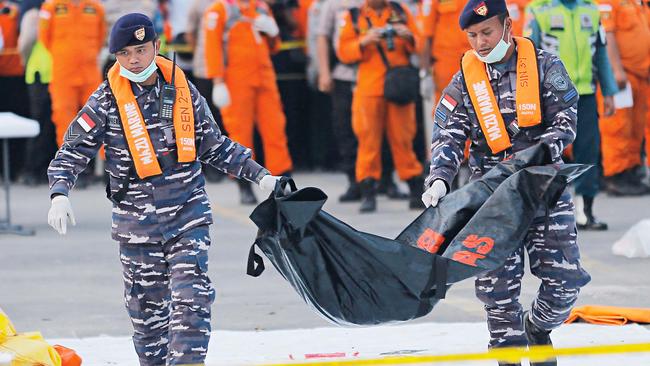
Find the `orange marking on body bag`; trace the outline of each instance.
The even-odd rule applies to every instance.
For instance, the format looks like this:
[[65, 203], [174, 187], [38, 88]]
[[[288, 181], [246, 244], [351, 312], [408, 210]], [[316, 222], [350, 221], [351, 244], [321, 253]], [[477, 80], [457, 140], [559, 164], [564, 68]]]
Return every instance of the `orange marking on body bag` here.
[[417, 246], [422, 249], [428, 252], [435, 254], [444, 242], [445, 238], [439, 233], [429, 228], [427, 228], [417, 240]]
[[465, 250], [461, 250], [454, 253], [451, 259], [475, 267], [477, 266], [476, 261], [486, 258], [486, 255], [490, 253], [494, 246], [494, 239], [487, 237], [480, 237], [477, 235], [472, 234], [467, 236], [462, 245], [468, 249], [472, 249], [475, 251]]

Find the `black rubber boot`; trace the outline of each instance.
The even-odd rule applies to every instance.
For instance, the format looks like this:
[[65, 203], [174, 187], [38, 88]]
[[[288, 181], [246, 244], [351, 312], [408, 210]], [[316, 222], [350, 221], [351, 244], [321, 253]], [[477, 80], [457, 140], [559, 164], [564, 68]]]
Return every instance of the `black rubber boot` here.
[[360, 183], [361, 196], [361, 200], [360, 213], [368, 213], [375, 212], [377, 205], [376, 201], [377, 187], [377, 181], [371, 178], [367, 178]]
[[637, 166], [627, 170], [622, 173], [623, 177], [627, 184], [633, 187], [642, 191], [642, 194], [650, 194], [650, 187], [644, 182], [645, 172], [641, 166]]
[[594, 197], [589, 197], [583, 196], [584, 208], [584, 213], [587, 219], [586, 223], [577, 223], [577, 227], [579, 230], [602, 231], [608, 230], [608, 224], [597, 220], [593, 214], [592, 208], [593, 208]]
[[405, 200], [409, 198], [408, 194], [400, 190], [399, 187], [393, 179], [392, 173], [387, 173], [381, 177], [377, 190], [378, 194], [385, 194], [388, 199], [395, 200]]
[[361, 193], [359, 183], [357, 183], [354, 173], [349, 173], [347, 174], [349, 185], [347, 189], [339, 198], [339, 202], [345, 203], [346, 202], [356, 202], [361, 200]]
[[[524, 312], [524, 322], [525, 332], [529, 342], [529, 346], [552, 346], [552, 342], [550, 336], [551, 331], [548, 331], [540, 328], [533, 324], [530, 319], [529, 312]], [[530, 362], [530, 366], [557, 366], [557, 358], [553, 358], [548, 360], [539, 362]]]
[[244, 205], [254, 205], [258, 203], [258, 202], [252, 190], [250, 182], [243, 179], [239, 179], [238, 183], [240, 195], [240, 203]]
[[645, 194], [647, 190], [640, 180], [633, 182], [629, 177], [635, 174], [631, 174], [626, 171], [610, 177], [605, 177], [605, 189], [608, 194], [612, 196], [639, 196]]
[[421, 198], [424, 191], [424, 181], [422, 177], [419, 176], [412, 178], [407, 181], [409, 188], [410, 193], [409, 196], [409, 209], [422, 209], [426, 208]]

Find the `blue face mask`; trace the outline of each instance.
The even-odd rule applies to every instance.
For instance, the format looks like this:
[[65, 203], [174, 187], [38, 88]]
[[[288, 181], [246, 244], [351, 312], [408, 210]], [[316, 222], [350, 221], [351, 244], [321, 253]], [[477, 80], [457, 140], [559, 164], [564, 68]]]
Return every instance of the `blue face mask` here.
[[133, 82], [141, 83], [148, 79], [157, 69], [157, 65], [155, 61], [155, 56], [154, 58], [149, 66], [139, 73], [134, 73], [130, 71], [124, 67], [120, 64], [120, 75], [128, 79]]

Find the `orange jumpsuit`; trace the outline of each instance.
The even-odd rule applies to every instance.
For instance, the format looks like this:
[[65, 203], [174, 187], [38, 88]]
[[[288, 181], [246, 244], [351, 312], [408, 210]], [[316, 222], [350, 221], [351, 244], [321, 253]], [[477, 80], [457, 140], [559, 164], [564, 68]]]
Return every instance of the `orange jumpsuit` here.
[[[650, 167], [650, 92], [646, 94], [647, 112], [645, 132], [645, 140], [646, 160], [646, 164]], [[646, 14], [650, 14], [650, 0], [645, 0], [642, 2], [646, 10]], [[648, 23], [648, 27], [650, 27], [650, 16], [647, 16]], [[650, 75], [648, 81], [650, 84]], [[650, 56], [648, 61], [650, 64]]]
[[650, 88], [648, 81], [650, 65], [650, 29], [648, 22], [646, 8], [632, 0], [599, 0], [602, 23], [606, 31], [614, 34], [623, 67], [627, 78], [631, 85], [633, 96], [633, 108], [617, 109], [614, 115], [610, 117], [601, 116], [600, 123], [603, 168], [605, 176], [613, 176], [641, 164], [641, 151], [646, 123], [648, 102], [647, 98]]
[[[356, 167], [356, 178], [358, 182], [371, 178], [378, 180], [381, 176], [381, 154], [383, 138], [386, 131], [396, 170], [401, 180], [407, 180], [422, 174], [422, 168], [413, 150], [413, 141], [416, 131], [415, 104], [398, 105], [387, 101], [383, 96], [383, 86], [386, 69], [376, 45], [372, 44], [362, 48], [359, 41], [370, 27], [366, 20], [368, 16], [374, 28], [384, 27], [396, 15], [391, 7], [387, 3], [384, 9], [379, 15], [365, 5], [361, 7], [358, 20], [358, 34], [348, 12], [340, 30], [337, 54], [342, 63], [358, 63], [357, 83], [353, 94], [352, 117], [352, 128], [358, 140], [358, 147]], [[383, 48], [391, 66], [403, 66], [409, 64], [409, 55], [415, 51], [413, 44], [397, 35], [394, 39], [394, 51], [387, 51], [386, 41], [382, 40], [380, 44]], [[407, 9], [403, 7], [406, 18], [406, 24], [417, 40], [419, 33], [413, 18]]]
[[434, 79], [436, 89], [434, 99], [438, 100], [441, 96], [444, 89], [451, 81], [454, 74], [460, 70], [460, 60], [465, 51], [471, 48], [466, 35], [459, 27], [459, 18], [465, 4], [465, 0], [424, 0], [422, 4], [422, 36], [432, 39], [431, 55], [433, 59], [433, 68], [432, 72]]
[[528, 4], [532, 0], [506, 0], [507, 6], [508, 11], [513, 24], [512, 35], [521, 37], [523, 35], [523, 31], [525, 14], [525, 9]]
[[206, 71], [208, 78], [223, 78], [229, 91], [231, 102], [229, 106], [221, 109], [224, 126], [231, 138], [246, 146], [253, 146], [253, 132], [256, 125], [262, 139], [266, 166], [275, 176], [292, 170], [292, 162], [288, 151], [285, 127], [286, 121], [276, 82], [276, 78], [271, 59], [271, 50], [275, 51], [279, 44], [278, 39], [272, 39], [255, 31], [252, 26], [253, 19], [259, 14], [271, 14], [267, 6], [262, 1], [250, 2], [243, 0], [218, 0], [208, 8], [204, 16]]
[[50, 52], [52, 59], [52, 79], [49, 86], [52, 102], [52, 120], [56, 128], [57, 143], [60, 147], [63, 142], [65, 133], [70, 123], [87, 99], [99, 85], [102, 79], [97, 59], [105, 38], [105, 24], [103, 7], [97, 0], [48, 0], [41, 6], [39, 29], [39, 39]]
[[19, 11], [17, 6], [6, 1], [0, 1], [0, 9], [7, 9], [6, 13], [0, 14], [0, 26], [4, 43], [3, 49], [0, 52], [0, 77], [8, 77], [19, 76], [23, 74], [23, 66], [20, 55], [17, 49]]
[[294, 35], [296, 38], [304, 40], [307, 36], [308, 16], [309, 9], [314, 0], [298, 0], [298, 7], [293, 10], [293, 15], [295, 20], [297, 24], [297, 29]]

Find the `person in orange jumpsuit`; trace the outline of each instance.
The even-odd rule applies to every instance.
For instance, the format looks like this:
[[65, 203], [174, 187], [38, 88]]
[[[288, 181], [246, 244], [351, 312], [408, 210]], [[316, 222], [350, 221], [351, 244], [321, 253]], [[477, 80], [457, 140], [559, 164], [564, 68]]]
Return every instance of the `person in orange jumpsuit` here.
[[[293, 10], [293, 16], [297, 24], [296, 25], [297, 31], [296, 29], [295, 36], [299, 39], [301, 39], [306, 41], [309, 15], [309, 10], [314, 0], [297, 0], [298, 5], [297, 8]], [[305, 49], [309, 45], [305, 44]]]
[[[436, 103], [440, 98], [444, 89], [451, 81], [453, 76], [460, 68], [460, 60], [463, 55], [470, 47], [465, 34], [458, 26], [458, 21], [466, 0], [422, 0], [420, 18], [422, 33], [422, 49], [420, 55], [420, 67], [421, 89], [423, 97], [433, 98]], [[469, 157], [469, 141], [464, 149], [465, 157]], [[458, 179], [453, 185], [462, 184]], [[432, 95], [428, 90], [432, 88], [429, 85], [433, 85]]]
[[100, 2], [95, 0], [48, 0], [41, 6], [38, 38], [50, 52], [52, 59], [52, 79], [49, 86], [52, 102], [52, 120], [56, 128], [57, 145], [61, 146], [69, 125], [79, 110], [101, 82], [101, 74], [98, 62], [98, 56], [104, 42], [106, 29], [104, 15], [104, 9]]
[[599, 0], [602, 23], [607, 33], [607, 50], [614, 74], [619, 90], [625, 90], [628, 84], [631, 88], [633, 97], [633, 106], [626, 108], [617, 108], [613, 116], [601, 118], [600, 125], [602, 144], [602, 161], [607, 192], [613, 195], [640, 195], [649, 192], [649, 188], [642, 184], [638, 169], [642, 166], [641, 153], [647, 116], [648, 102], [647, 96], [650, 92], [650, 85], [648, 81], [650, 74], [650, 31], [647, 8], [635, 1], [625, 0]]
[[[288, 149], [285, 127], [286, 121], [276, 82], [276, 77], [271, 60], [271, 53], [276, 51], [279, 46], [278, 34], [279, 30], [267, 5], [263, 1], [249, 0], [217, 0], [204, 13], [205, 51], [207, 77], [213, 80], [212, 100], [221, 111], [224, 125], [230, 137], [246, 146], [253, 146], [253, 127], [257, 127], [262, 139], [266, 167], [275, 175], [288, 175], [292, 169], [292, 162]], [[241, 204], [255, 204], [257, 201], [248, 183], [239, 183]]]
[[508, 11], [509, 16], [512, 21], [512, 35], [521, 37], [523, 34], [523, 30], [525, 19], [525, 9], [528, 4], [532, 0], [507, 0], [506, 3]]
[[[647, 114], [645, 132], [645, 139], [646, 165], [646, 176], [643, 182], [647, 185], [650, 185], [650, 175], [647, 171], [650, 170], [650, 93], [647, 93], [646, 96], [647, 110]], [[645, 6], [647, 14], [650, 14], [650, 0], [644, 0], [643, 3]], [[647, 17], [648, 23], [649, 28], [650, 26], [650, 16]], [[648, 81], [650, 84], [650, 75]]]
[[422, 4], [422, 32], [423, 42], [420, 65], [420, 78], [430, 77], [430, 69], [432, 65], [433, 80], [435, 87], [435, 102], [442, 96], [442, 90], [450, 83], [453, 76], [460, 68], [460, 60], [462, 56], [470, 47], [465, 34], [458, 26], [458, 19], [465, 3], [463, 0], [424, 0]]
[[[386, 133], [399, 178], [408, 182], [410, 190], [409, 206], [414, 209], [423, 207], [420, 198], [423, 189], [422, 168], [413, 150], [413, 140], [416, 132], [415, 103], [400, 105], [388, 101], [383, 97], [384, 80], [387, 68], [382, 59], [379, 48], [383, 49], [391, 67], [405, 66], [409, 64], [409, 56], [416, 51], [415, 40], [419, 33], [413, 17], [407, 9], [397, 3], [390, 3], [386, 0], [367, 0], [359, 10], [355, 22], [351, 12], [347, 13], [340, 30], [338, 46], [336, 51], [340, 60], [345, 63], [358, 63], [357, 83], [353, 94], [352, 117], [352, 128], [358, 140], [356, 171], [356, 180], [360, 182], [362, 198], [361, 212], [376, 212], [376, 185], [381, 176], [381, 150], [384, 133]], [[385, 27], [390, 24], [396, 33], [392, 38], [392, 51], [389, 47], [388, 37], [382, 35]]]

